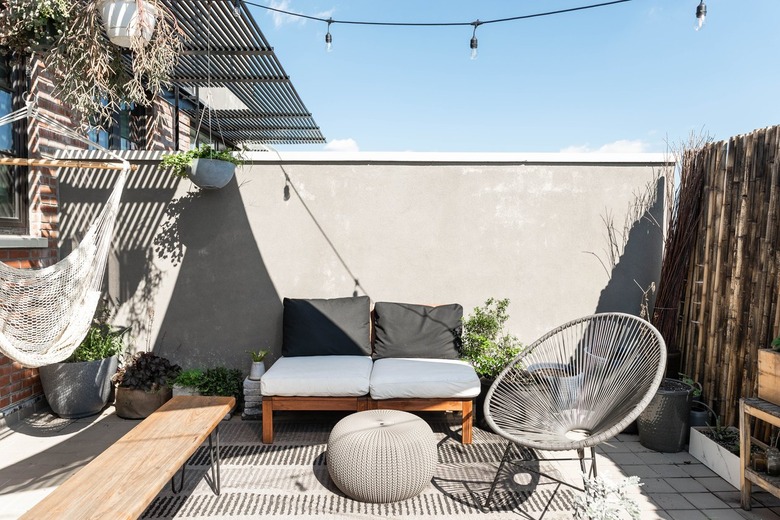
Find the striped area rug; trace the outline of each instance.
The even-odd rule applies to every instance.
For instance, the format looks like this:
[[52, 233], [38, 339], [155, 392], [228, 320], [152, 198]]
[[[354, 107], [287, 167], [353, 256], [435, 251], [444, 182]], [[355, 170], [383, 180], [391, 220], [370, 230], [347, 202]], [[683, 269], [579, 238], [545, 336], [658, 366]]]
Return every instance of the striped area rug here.
[[[524, 468], [508, 467], [501, 473], [490, 509], [483, 507], [506, 446], [503, 439], [475, 427], [473, 445], [460, 445], [459, 422], [455, 419], [448, 421], [445, 414], [422, 414], [437, 435], [439, 460], [433, 480], [420, 495], [405, 501], [388, 504], [363, 503], [348, 498], [335, 487], [328, 475], [326, 449], [329, 432], [341, 415], [312, 413], [281, 415], [275, 423], [275, 444], [263, 445], [260, 441], [260, 422], [235, 419], [221, 423], [220, 436], [222, 450], [221, 495], [217, 497], [212, 490], [207, 446], [200, 448], [187, 464], [183, 491], [174, 495], [169, 487], [155, 499], [141, 518], [148, 519], [196, 518], [200, 519], [255, 518], [293, 519], [302, 518], [348, 519], [395, 518], [414, 519], [525, 518], [570, 519], [573, 502], [578, 491]], [[564, 481], [566, 472], [579, 478], [576, 462], [568, 472], [561, 466], [542, 462], [541, 471]]]

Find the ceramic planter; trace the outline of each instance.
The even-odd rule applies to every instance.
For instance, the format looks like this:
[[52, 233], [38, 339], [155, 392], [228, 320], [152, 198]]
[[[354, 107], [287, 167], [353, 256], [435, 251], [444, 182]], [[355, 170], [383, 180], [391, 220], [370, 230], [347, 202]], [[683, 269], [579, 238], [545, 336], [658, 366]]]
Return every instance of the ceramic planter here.
[[255, 381], [260, 380], [262, 376], [265, 372], [265, 366], [263, 360], [258, 362], [252, 362], [250, 369], [249, 379]]
[[53, 412], [61, 417], [74, 419], [94, 415], [98, 413], [107, 405], [111, 391], [111, 378], [117, 370], [117, 355], [101, 360], [70, 363], [56, 363], [40, 367], [39, 372], [44, 394]]
[[187, 169], [188, 178], [201, 189], [220, 189], [227, 185], [234, 176], [236, 165], [230, 162], [217, 159], [201, 159], [193, 159], [191, 164]]
[[181, 395], [186, 396], [197, 396], [201, 395], [197, 388], [197, 387], [192, 386], [174, 385], [172, 389], [172, 396], [177, 396]]
[[124, 387], [116, 387], [116, 399], [115, 406], [117, 416], [127, 419], [141, 419], [147, 417], [172, 397], [172, 389], [167, 387], [155, 392], [147, 392], [143, 390]]
[[637, 418], [637, 424], [640, 443], [644, 446], [655, 451], [672, 453], [682, 451], [684, 447], [688, 433], [693, 387], [686, 383], [673, 379], [664, 379], [652, 400]]
[[[99, 3], [100, 14], [104, 29], [110, 41], [116, 45], [125, 48], [130, 48], [134, 39], [139, 35], [147, 42], [151, 39], [156, 22], [158, 12], [157, 7], [147, 2], [132, 0], [104, 0]], [[138, 2], [142, 3], [140, 10]]]
[[[704, 464], [734, 487], [740, 490], [740, 459], [739, 455], [734, 454], [703, 433], [711, 427], [690, 427], [690, 439], [688, 451], [692, 456]], [[735, 427], [730, 427], [729, 430], [737, 431]]]

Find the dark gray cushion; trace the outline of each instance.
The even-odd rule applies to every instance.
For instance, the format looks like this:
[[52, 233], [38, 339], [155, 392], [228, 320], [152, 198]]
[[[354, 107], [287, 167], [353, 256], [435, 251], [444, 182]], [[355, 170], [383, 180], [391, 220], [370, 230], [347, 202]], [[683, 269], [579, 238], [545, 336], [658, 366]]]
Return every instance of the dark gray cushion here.
[[441, 305], [436, 307], [403, 303], [377, 302], [374, 309], [375, 329], [376, 334], [374, 352], [374, 359], [389, 358], [417, 358], [458, 359], [460, 355], [461, 321], [463, 313], [462, 305], [457, 304]]
[[283, 298], [283, 336], [282, 355], [286, 357], [324, 355], [371, 355], [370, 332], [370, 302], [367, 296], [330, 299], [297, 299]]

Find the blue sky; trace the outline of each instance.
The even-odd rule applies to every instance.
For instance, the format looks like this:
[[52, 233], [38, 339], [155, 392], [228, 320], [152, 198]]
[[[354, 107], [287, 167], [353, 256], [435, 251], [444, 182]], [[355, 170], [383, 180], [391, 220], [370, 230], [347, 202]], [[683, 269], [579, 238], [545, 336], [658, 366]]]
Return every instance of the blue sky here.
[[[479, 26], [478, 59], [470, 60], [469, 42], [473, 27], [385, 27], [332, 24], [332, 52], [325, 51], [326, 23], [282, 15], [249, 5], [252, 13], [327, 139], [328, 145], [278, 147], [285, 150], [314, 150], [456, 152], [549, 152], [572, 151], [661, 152], [695, 134], [705, 133], [718, 140], [780, 123], [780, 69], [778, 65], [780, 0], [706, 0], [708, 11], [705, 27], [695, 31], [697, 0], [636, 0], [585, 11]], [[248, 0], [254, 3], [333, 20], [392, 22], [468, 22], [518, 16], [600, 3], [596, 0], [480, 0]]]

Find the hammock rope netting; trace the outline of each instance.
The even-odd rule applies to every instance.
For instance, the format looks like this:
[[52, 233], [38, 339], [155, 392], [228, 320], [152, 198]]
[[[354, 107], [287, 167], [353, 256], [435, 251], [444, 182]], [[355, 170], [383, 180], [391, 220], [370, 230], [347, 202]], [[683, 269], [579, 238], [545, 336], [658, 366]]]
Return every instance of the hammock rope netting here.
[[33, 117], [44, 124], [107, 153], [123, 165], [108, 200], [88, 229], [77, 247], [65, 258], [50, 266], [38, 269], [19, 269], [0, 262], [0, 353], [27, 367], [37, 367], [67, 359], [78, 346], [89, 330], [101, 296], [102, 283], [122, 193], [130, 165], [119, 156], [87, 140], [78, 133], [39, 113], [29, 101], [27, 107], [0, 118], [0, 126], [25, 118]]

